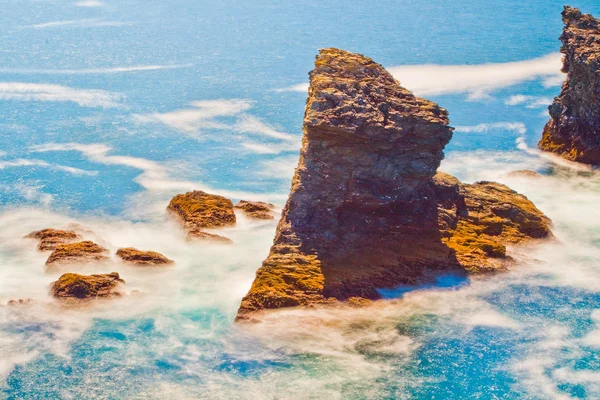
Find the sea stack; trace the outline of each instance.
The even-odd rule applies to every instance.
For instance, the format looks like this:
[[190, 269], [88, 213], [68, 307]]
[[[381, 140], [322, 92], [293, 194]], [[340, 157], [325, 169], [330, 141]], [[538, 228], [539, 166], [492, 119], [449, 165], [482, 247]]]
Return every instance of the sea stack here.
[[403, 87], [380, 65], [361, 55], [331, 48], [320, 51], [310, 76], [310, 84], [304, 119], [304, 133], [299, 164], [292, 182], [291, 192], [281, 218], [270, 254], [259, 271], [250, 291], [241, 304], [240, 315], [257, 309], [293, 306], [323, 301], [328, 298], [345, 299], [352, 297], [376, 298], [375, 288], [390, 286], [421, 275], [423, 270], [435, 265], [441, 267], [449, 262], [449, 249], [441, 243], [437, 220], [437, 208], [434, 191], [430, 183], [443, 157], [443, 149], [452, 136], [447, 111], [434, 103], [415, 96]]
[[565, 26], [561, 38], [562, 44], [561, 51], [564, 55], [562, 71], [566, 73], [567, 77], [559, 96], [555, 98], [549, 109], [550, 119], [544, 129], [542, 138], [538, 145], [540, 149], [555, 153], [569, 160], [594, 165], [600, 165], [600, 21], [588, 14], [584, 14], [576, 8], [565, 6], [562, 16]]
[[443, 149], [452, 136], [447, 111], [430, 101], [415, 96], [403, 87], [381, 66], [365, 56], [331, 48], [320, 51], [312, 71], [304, 119], [302, 149], [287, 203], [283, 210], [270, 253], [259, 270], [249, 292], [243, 299], [237, 316], [238, 320], [251, 319], [251, 314], [264, 309], [310, 305], [346, 300], [353, 304], [363, 299], [376, 299], [380, 297], [377, 289], [428, 279], [437, 271], [453, 269], [474, 273], [499, 270], [508, 259], [505, 245], [550, 236], [549, 220], [525, 197], [502, 185], [489, 182], [466, 185], [450, 175], [436, 173], [443, 156]]

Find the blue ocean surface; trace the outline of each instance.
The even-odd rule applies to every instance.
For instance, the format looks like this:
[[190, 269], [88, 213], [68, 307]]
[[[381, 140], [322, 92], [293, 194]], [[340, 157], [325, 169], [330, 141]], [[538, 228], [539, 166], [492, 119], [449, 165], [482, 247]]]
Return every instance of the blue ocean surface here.
[[[562, 85], [560, 45], [562, 1], [460, 0], [305, 1], [3, 0], [0, 9], [0, 399], [600, 399], [600, 175], [549, 159], [535, 149], [548, 118], [547, 107]], [[513, 249], [517, 267], [504, 274], [481, 278], [441, 277], [437, 285], [381, 290], [387, 300], [369, 309], [283, 310], [268, 315], [261, 324], [240, 327], [232, 320], [272, 242], [276, 221], [250, 221], [239, 215], [238, 227], [224, 230], [235, 243], [230, 247], [186, 242], [179, 227], [165, 217], [165, 207], [173, 195], [198, 188], [234, 199], [268, 200], [281, 207], [285, 203], [299, 152], [308, 76], [319, 48], [336, 47], [366, 55], [388, 68], [404, 86], [448, 109], [455, 131], [441, 168], [467, 182], [496, 179], [523, 193], [553, 220], [556, 240], [535, 247]], [[148, 271], [125, 266], [100, 265], [85, 272], [109, 272], [116, 267], [127, 283], [128, 296], [74, 307], [55, 303], [47, 288], [61, 273], [43, 271], [47, 254], [36, 251], [36, 242], [22, 237], [35, 229], [81, 225], [92, 239], [111, 250], [129, 246], [161, 252], [176, 261], [176, 267]], [[598, 0], [575, 0], [570, 5], [600, 17]], [[540, 179], [509, 177], [507, 172], [528, 168], [544, 174]], [[33, 299], [20, 306], [6, 306], [10, 299]]]

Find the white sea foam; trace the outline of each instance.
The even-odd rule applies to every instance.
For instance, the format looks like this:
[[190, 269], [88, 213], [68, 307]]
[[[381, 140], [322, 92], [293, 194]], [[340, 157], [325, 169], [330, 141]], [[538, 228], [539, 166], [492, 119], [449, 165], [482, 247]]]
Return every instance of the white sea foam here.
[[84, 107], [118, 107], [122, 98], [121, 94], [95, 89], [82, 89], [52, 84], [42, 84], [22, 82], [0, 82], [0, 100], [42, 101], [43, 102], [72, 102]]
[[426, 96], [455, 93], [467, 93], [475, 97], [481, 97], [494, 90], [515, 85], [529, 80], [542, 79], [549, 84], [551, 79], [558, 81], [558, 76], [564, 78], [560, 71], [561, 65], [561, 56], [558, 52], [546, 56], [530, 60], [502, 63], [494, 63], [475, 65], [412, 65], [393, 67], [387, 69], [399, 80], [402, 85], [420, 95]]
[[54, 200], [54, 196], [43, 191], [44, 186], [35, 181], [25, 181], [7, 185], [9, 184], [0, 184], [0, 192], [15, 194], [27, 202], [38, 204], [44, 207], [49, 207]]
[[262, 161], [261, 164], [260, 175], [271, 178], [275, 178], [283, 180], [291, 181], [295, 169], [298, 164], [298, 155], [290, 155], [288, 156], [281, 156], [268, 160]]
[[[387, 67], [388, 71], [406, 88], [421, 96], [466, 93], [471, 100], [484, 99], [490, 97], [490, 93], [495, 90], [516, 85], [523, 82], [535, 80], [541, 80], [546, 87], [559, 86], [564, 80], [564, 75], [560, 72], [561, 64], [561, 53], [553, 53], [542, 57], [529, 60], [501, 63], [493, 63], [474, 65], [435, 65], [431, 64], [419, 65], [408, 65]], [[301, 92], [306, 93], [309, 84], [296, 84], [286, 88], [275, 89], [279, 92]]]
[[[563, 364], [580, 359], [598, 343], [596, 326], [581, 338], [573, 337], [570, 326], [543, 313], [523, 315], [518, 312], [520, 302], [545, 304], [552, 301], [536, 293], [540, 288], [595, 293], [600, 285], [600, 275], [596, 262], [600, 254], [594, 243], [600, 237], [598, 208], [600, 175], [564, 169], [525, 151], [499, 152], [449, 153], [441, 168], [468, 182], [484, 179], [504, 182], [528, 196], [554, 220], [557, 242], [510, 250], [520, 266], [504, 274], [472, 279], [469, 283], [452, 287], [423, 288], [406, 293], [400, 300], [378, 302], [368, 308], [292, 309], [266, 313], [262, 323], [231, 327], [233, 315], [271, 243], [276, 222], [253, 222], [240, 215], [238, 227], [219, 231], [235, 240], [233, 247], [185, 242], [180, 227], [166, 219], [135, 223], [123, 219], [82, 216], [75, 218], [41, 209], [13, 209], [0, 213], [0, 257], [5, 268], [0, 271], [0, 302], [13, 298], [34, 298], [32, 306], [0, 307], [0, 317], [8, 324], [24, 319], [40, 323], [42, 334], [25, 337], [17, 333], [4, 335], [10, 345], [0, 348], [4, 375], [17, 363], [26, 363], [47, 352], [68, 357], [71, 344], [90, 328], [93, 319], [126, 320], [151, 317], [161, 340], [150, 339], [142, 346], [126, 342], [130, 362], [145, 366], [157, 352], [181, 369], [178, 373], [195, 384], [157, 382], [141, 390], [148, 396], [199, 398], [226, 394], [230, 397], [260, 398], [281, 395], [282, 391], [297, 399], [325, 393], [332, 398], [339, 398], [342, 388], [348, 388], [346, 394], [381, 396], [388, 378], [397, 382], [395, 397], [407, 396], [411, 386], [437, 384], [412, 374], [408, 366], [427, 345], [425, 337], [405, 333], [397, 327], [415, 324], [414, 317], [437, 316], [426, 337], [465, 340], [475, 329], [508, 330], [522, 341], [509, 364], [497, 366], [518, 379], [518, 390], [555, 399], [569, 398], [559, 387], [560, 382], [583, 385], [592, 394], [598, 393], [595, 373], [571, 370]], [[126, 280], [128, 290], [139, 290], [144, 294], [100, 303], [81, 309], [59, 309], [47, 296], [47, 285], [58, 275], [43, 273], [44, 254], [35, 251], [35, 241], [21, 237], [34, 229], [65, 226], [73, 221], [94, 232], [83, 234], [110, 249], [112, 255], [118, 247], [129, 246], [158, 251], [178, 262], [174, 268], [150, 271], [115, 264], [98, 266], [93, 272], [119, 271]], [[113, 157], [106, 146], [79, 147], [74, 144], [39, 146], [38, 151], [78, 150], [96, 162], [120, 164], [154, 172], [162, 165], [144, 159]], [[270, 368], [249, 377], [217, 368], [212, 362], [223, 354], [239, 363], [284, 363], [287, 368]], [[220, 310], [227, 317], [209, 316], [210, 324], [199, 326], [180, 312]], [[506, 174], [515, 168], [555, 172], [542, 178], [513, 177]], [[90, 383], [100, 379], [93, 369], [84, 373]], [[489, 299], [499, 296], [510, 306], [503, 308]], [[531, 293], [512, 292], [521, 286], [529, 288]], [[597, 323], [598, 312], [590, 309], [591, 318]], [[92, 273], [88, 266], [79, 270]], [[306, 374], [307, 369], [319, 372]]]
[[[523, 95], [513, 95], [505, 101], [505, 104], [510, 105], [524, 105], [528, 108], [547, 108], [552, 102], [552, 98], [548, 97], [535, 96]], [[546, 112], [543, 113], [546, 115]]]
[[483, 133], [487, 132], [491, 130], [495, 130], [512, 131], [521, 135], [526, 134], [526, 127], [524, 123], [520, 122], [498, 122], [494, 123], [483, 123], [473, 126], [455, 126], [455, 132], [460, 133]]
[[192, 108], [180, 109], [164, 113], [138, 114], [132, 116], [137, 123], [160, 123], [195, 139], [202, 140], [207, 138], [207, 130], [216, 130], [230, 138], [229, 145], [235, 151], [245, 150], [249, 152], [261, 154], [276, 154], [295, 151], [300, 147], [300, 137], [282, 131], [264, 122], [260, 119], [248, 113], [253, 105], [252, 101], [241, 99], [198, 101], [189, 103]]
[[[597, 293], [600, 286], [600, 271], [596, 260], [600, 259], [600, 251], [596, 244], [600, 236], [600, 213], [595, 205], [600, 199], [600, 174], [570, 163], [557, 163], [554, 158], [539, 157], [542, 153], [528, 151], [511, 153], [487, 152], [452, 154], [442, 163], [442, 168], [469, 182], [485, 179], [500, 181], [525, 194], [554, 221], [554, 232], [559, 242], [552, 242], [521, 250], [516, 249], [514, 254], [520, 262], [519, 268], [510, 274], [497, 279], [512, 280], [514, 284], [532, 287], [532, 293], [523, 300], [550, 305], [555, 300], [536, 293], [538, 288], [553, 288], [557, 291], [567, 291], [572, 296], [579, 296], [575, 293]], [[596, 374], [586, 370], [574, 371], [563, 366], [584, 358], [600, 343], [598, 329], [593, 329], [581, 339], [573, 335], [570, 326], [555, 320], [545, 320], [546, 316], [541, 314], [520, 322], [520, 331], [531, 339], [522, 343], [522, 353], [509, 368], [518, 379], [518, 385], [535, 396], [542, 395], [552, 399], [571, 399], [568, 395], [559, 388], [559, 384], [584, 385], [589, 396], [600, 396], [600, 388]], [[517, 169], [528, 169], [553, 172], [538, 178], [510, 176], [506, 173]], [[598, 311], [591, 310], [591, 319], [598, 321]], [[538, 324], [547, 325], [542, 331], [535, 328]]]
[[74, 2], [75, 6], [82, 7], [94, 8], [97, 7], [103, 7], [106, 5], [102, 2], [97, 0], [82, 0], [84, 1], [79, 1], [75, 3]]
[[[224, 229], [219, 233], [230, 237], [237, 243], [232, 246], [214, 245], [205, 242], [195, 243], [185, 242], [182, 229], [169, 219], [156, 223], [134, 223], [117, 219], [89, 218], [75, 218], [35, 208], [17, 208], [0, 213], [0, 257], [3, 267], [0, 271], [0, 305], [11, 299], [31, 298], [35, 301], [30, 305], [0, 307], [0, 319], [7, 324], [13, 319], [28, 318], [43, 325], [50, 324], [53, 329], [68, 329], [72, 334], [61, 333], [50, 339], [41, 334], [32, 340], [49, 341], [45, 343], [24, 344], [40, 351], [67, 350], [69, 342], [78, 337], [89, 325], [93, 318], [126, 318], [157, 310], [172, 310], [215, 307], [232, 315], [248, 286], [255, 268], [265, 256], [275, 223], [255, 222], [247, 220], [240, 214], [237, 229]], [[68, 227], [73, 223], [83, 226], [83, 238], [93, 240], [110, 250], [114, 262], [92, 266], [71, 266], [66, 269], [73, 272], [99, 273], [117, 270], [127, 282], [128, 290], [140, 290], [142, 294], [113, 301], [103, 302], [82, 309], [60, 308], [49, 299], [47, 286], [65, 270], [44, 272], [44, 262], [49, 254], [36, 251], [37, 241], [22, 238], [31, 231], [48, 227]], [[117, 248], [130, 246], [160, 252], [176, 261], [176, 267], [161, 270], [147, 270], [120, 265], [114, 255]], [[12, 347], [0, 347], [1, 359], [22, 362], [22, 346]]]
[[223, 100], [197, 101], [190, 103], [191, 108], [186, 108], [164, 113], [156, 113], [144, 115], [136, 115], [135, 118], [140, 122], [157, 122], [162, 123], [172, 128], [186, 133], [193, 134], [202, 128], [208, 129], [212, 128], [216, 129], [224, 127], [223, 123], [214, 119], [221, 117], [230, 117], [239, 115], [248, 110], [252, 107], [252, 103], [248, 100], [238, 99], [232, 100]]
[[121, 21], [116, 21], [106, 20], [98, 18], [90, 18], [86, 19], [68, 20], [52, 21], [31, 25], [25, 27], [28, 28], [40, 29], [57, 28], [69, 27], [73, 28], [83, 28], [106, 27], [118, 27], [122, 26], [131, 25], [133, 22]]
[[[74, 175], [83, 175], [92, 176], [97, 175], [98, 171], [93, 171], [85, 170], [68, 166], [60, 165], [56, 164], [52, 164], [42, 160], [32, 159], [28, 159], [18, 158], [20, 159], [8, 160], [0, 160], [0, 169], [24, 167], [40, 167], [62, 171], [67, 172]], [[2, 157], [1, 153], [0, 157]]]

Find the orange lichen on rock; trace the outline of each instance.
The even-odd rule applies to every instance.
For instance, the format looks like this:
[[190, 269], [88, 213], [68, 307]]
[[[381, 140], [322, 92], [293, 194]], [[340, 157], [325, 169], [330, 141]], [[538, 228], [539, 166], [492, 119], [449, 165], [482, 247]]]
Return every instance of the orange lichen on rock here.
[[188, 232], [188, 236], [198, 238], [211, 238], [213, 234], [200, 234], [206, 229], [234, 226], [236, 223], [236, 219], [232, 201], [222, 196], [210, 194], [200, 191], [193, 191], [184, 194], [180, 194], [174, 197], [170, 202], [167, 208], [168, 211], [182, 221], [184, 225], [184, 229]]
[[71, 273], [64, 274], [56, 281], [51, 284], [51, 292], [54, 297], [61, 299], [83, 299], [119, 296], [123, 293], [120, 290], [125, 281], [121, 279], [118, 273], [115, 272], [107, 274], [83, 275]]
[[117, 250], [116, 255], [124, 261], [124, 262], [140, 266], [161, 266], [174, 264], [174, 261], [157, 252], [151, 251], [143, 251], [133, 248], [122, 248]]
[[83, 241], [79, 242], [58, 245], [50, 255], [46, 262], [47, 266], [56, 264], [77, 263], [84, 263], [102, 261], [108, 259], [107, 254], [108, 250], [91, 241]]
[[298, 243], [278, 243], [274, 245], [268, 258], [263, 262], [263, 266], [257, 271], [256, 277], [249, 292], [242, 302], [240, 310], [245, 314], [267, 308], [278, 308], [320, 303], [327, 301], [322, 295], [324, 287], [325, 279], [323, 275], [320, 262], [317, 256], [303, 253]]
[[70, 243], [81, 239], [81, 236], [75, 232], [70, 230], [64, 230], [48, 228], [33, 232], [24, 237], [28, 238], [32, 238], [40, 240], [39, 241], [38, 249], [42, 251], [54, 250], [58, 244], [63, 244]]
[[244, 211], [245, 215], [251, 218], [258, 219], [274, 219], [273, 211], [276, 205], [270, 203], [262, 202], [255, 202], [251, 201], [241, 200], [234, 207], [243, 211]]

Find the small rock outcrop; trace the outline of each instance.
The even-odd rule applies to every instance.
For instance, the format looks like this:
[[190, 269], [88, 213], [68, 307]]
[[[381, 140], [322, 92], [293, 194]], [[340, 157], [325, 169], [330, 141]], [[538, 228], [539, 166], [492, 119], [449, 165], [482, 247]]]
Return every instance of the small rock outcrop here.
[[440, 172], [434, 176], [433, 183], [438, 204], [438, 223], [443, 243], [453, 250], [458, 265], [467, 272], [474, 273], [498, 271], [506, 266], [507, 255], [506, 245], [522, 243], [532, 239], [541, 239], [551, 237], [550, 220], [525, 197], [504, 185], [494, 182], [479, 182], [472, 184], [464, 184], [449, 174]]
[[204, 229], [218, 228], [222, 227], [233, 226], [237, 224], [232, 201], [222, 196], [210, 194], [200, 191], [193, 191], [184, 194], [180, 194], [174, 197], [170, 202], [167, 208], [169, 212], [183, 222], [184, 228], [187, 232], [189, 239], [195, 238], [202, 239], [211, 239], [223, 242], [230, 240], [221, 236], [204, 232]]
[[117, 250], [116, 255], [122, 260], [127, 263], [140, 266], [161, 266], [170, 265], [174, 264], [174, 261], [157, 252], [151, 251], [143, 251], [133, 248], [122, 248]]
[[335, 49], [320, 50], [312, 71], [304, 121], [304, 133], [299, 163], [294, 176], [290, 195], [281, 217], [270, 253], [259, 270], [249, 292], [242, 301], [237, 319], [248, 319], [253, 312], [263, 309], [327, 303], [337, 300], [347, 300], [354, 304], [362, 304], [362, 299], [376, 299], [381, 297], [376, 289], [418, 282], [436, 271], [452, 269], [475, 272], [499, 269], [506, 256], [505, 244], [548, 235], [547, 218], [524, 197], [502, 185], [486, 182], [466, 186], [447, 174], [436, 174], [446, 145], [452, 136], [447, 111], [430, 101], [416, 97], [401, 86], [383, 67], [364, 56]]
[[71, 273], [64, 274], [56, 281], [51, 284], [51, 293], [55, 298], [64, 299], [83, 299], [122, 296], [121, 287], [125, 282], [117, 272], [107, 274], [83, 275]]
[[564, 55], [562, 72], [568, 73], [560, 94], [549, 107], [550, 120], [544, 128], [542, 139], [539, 143], [539, 149], [555, 153], [569, 160], [594, 165], [600, 165], [600, 73], [600, 20], [595, 18], [588, 14], [583, 14], [576, 8], [565, 6], [562, 16], [565, 26], [561, 38], [562, 44], [561, 51]]
[[91, 241], [83, 241], [79, 242], [58, 245], [50, 255], [46, 262], [47, 267], [48, 266], [59, 264], [80, 263], [85, 263], [103, 261], [108, 259], [107, 254], [108, 250]]
[[49, 228], [37, 231], [28, 234], [25, 238], [29, 238], [38, 239], [39, 241], [38, 249], [41, 251], [50, 251], [55, 249], [59, 245], [73, 242], [81, 239], [81, 236], [75, 232], [70, 230], [64, 230]]
[[241, 200], [235, 206], [235, 208], [244, 211], [245, 215], [250, 218], [259, 219], [274, 219], [273, 211], [276, 205], [270, 203], [262, 202], [256, 202]]

